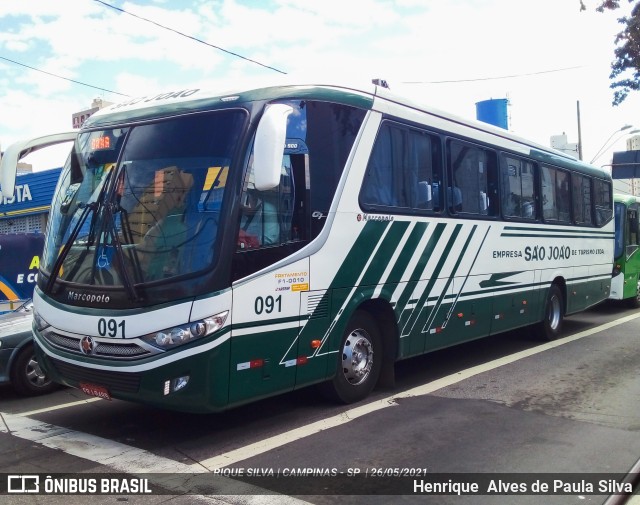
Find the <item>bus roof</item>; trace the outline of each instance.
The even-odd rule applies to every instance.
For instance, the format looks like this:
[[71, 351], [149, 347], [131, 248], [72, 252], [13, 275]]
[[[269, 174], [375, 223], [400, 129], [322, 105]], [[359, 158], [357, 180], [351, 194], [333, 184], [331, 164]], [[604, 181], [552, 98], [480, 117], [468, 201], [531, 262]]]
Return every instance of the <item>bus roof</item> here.
[[480, 121], [463, 118], [428, 105], [422, 104], [393, 93], [389, 89], [371, 82], [345, 83], [318, 80], [306, 82], [302, 81], [293, 81], [288, 75], [265, 84], [263, 80], [260, 86], [249, 86], [241, 88], [213, 91], [197, 88], [186, 88], [138, 97], [108, 106], [96, 112], [83, 124], [83, 129], [106, 127], [127, 122], [134, 122], [205, 110], [212, 110], [231, 107], [235, 103], [292, 98], [310, 98], [331, 101], [366, 109], [376, 109], [376, 103], [383, 101], [396, 107], [404, 107], [430, 115], [455, 124], [520, 144], [528, 150], [528, 154], [542, 163], [546, 162], [583, 171], [598, 177], [609, 178], [609, 174], [603, 169], [578, 160], [560, 151], [527, 140], [501, 128]]
[[623, 203], [625, 204], [640, 203], [640, 196], [618, 193], [614, 193], [614, 202]]

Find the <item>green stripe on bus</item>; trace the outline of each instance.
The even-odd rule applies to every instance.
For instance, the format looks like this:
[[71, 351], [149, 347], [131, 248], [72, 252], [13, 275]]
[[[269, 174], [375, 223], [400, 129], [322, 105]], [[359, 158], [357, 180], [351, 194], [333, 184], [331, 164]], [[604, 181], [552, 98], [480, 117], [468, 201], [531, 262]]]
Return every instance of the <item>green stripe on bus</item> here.
[[[405, 328], [409, 327], [409, 332], [411, 331], [423, 309], [426, 301], [444, 266], [452, 250], [458, 236], [462, 228], [463, 224], [456, 224], [454, 229], [432, 273], [425, 289], [421, 295], [418, 302], [411, 313], [407, 322], [402, 326], [401, 336], [407, 335]], [[443, 296], [446, 292], [446, 287], [438, 297], [438, 301], [433, 309], [431, 314], [427, 319], [432, 319], [441, 303]], [[447, 276], [450, 282], [453, 276]], [[461, 251], [462, 256], [465, 251]]]
[[[420, 299], [410, 299], [415, 288], [416, 282], [420, 280], [426, 267], [427, 263], [447, 226], [443, 223], [438, 223], [421, 254], [419, 260], [410, 276], [409, 280], [399, 298], [396, 305], [396, 318], [400, 329], [406, 324], [406, 318], [403, 318], [405, 308], [408, 303], [417, 303]], [[406, 261], [410, 261], [413, 250], [405, 252]], [[409, 317], [408, 312], [405, 317]]]

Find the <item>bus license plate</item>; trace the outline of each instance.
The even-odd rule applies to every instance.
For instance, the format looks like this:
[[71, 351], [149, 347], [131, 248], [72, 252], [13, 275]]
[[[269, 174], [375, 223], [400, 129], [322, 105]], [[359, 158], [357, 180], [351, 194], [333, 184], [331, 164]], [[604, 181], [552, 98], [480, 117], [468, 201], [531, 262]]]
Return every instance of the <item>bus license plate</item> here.
[[84, 383], [80, 383], [80, 388], [85, 394], [101, 398], [108, 400], [112, 400], [109, 391], [105, 387], [92, 384]]

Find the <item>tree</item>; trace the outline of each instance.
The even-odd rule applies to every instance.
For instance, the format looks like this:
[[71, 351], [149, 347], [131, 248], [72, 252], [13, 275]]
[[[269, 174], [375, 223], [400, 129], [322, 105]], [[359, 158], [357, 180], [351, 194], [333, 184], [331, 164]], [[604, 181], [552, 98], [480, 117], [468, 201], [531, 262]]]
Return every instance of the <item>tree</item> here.
[[[631, 10], [630, 15], [619, 18], [618, 22], [624, 26], [623, 30], [616, 35], [615, 42], [616, 47], [614, 51], [615, 59], [612, 63], [610, 77], [613, 81], [610, 86], [614, 91], [613, 105], [620, 105], [631, 92], [640, 90], [640, 1], [634, 0], [628, 0], [629, 5], [636, 1]], [[596, 11], [613, 10], [620, 8], [620, 0], [602, 0]], [[582, 0], [580, 0], [581, 10], [587, 10]]]

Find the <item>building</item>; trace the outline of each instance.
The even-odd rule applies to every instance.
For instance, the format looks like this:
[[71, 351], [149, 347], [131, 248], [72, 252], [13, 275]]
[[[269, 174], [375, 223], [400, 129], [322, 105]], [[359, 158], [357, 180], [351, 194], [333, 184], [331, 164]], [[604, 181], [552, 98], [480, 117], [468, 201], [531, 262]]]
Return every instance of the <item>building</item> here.
[[579, 154], [578, 143], [569, 143], [567, 137], [566, 132], [561, 135], [555, 135], [550, 138], [550, 143], [551, 147], [562, 152], [571, 156], [578, 160]]
[[72, 114], [72, 125], [75, 130], [81, 128], [85, 120], [98, 110], [112, 104], [112, 102], [105, 101], [101, 98], [95, 98], [92, 103], [90, 108], [82, 111], [77, 112]]
[[627, 139], [626, 143], [626, 147], [627, 151], [640, 151], [640, 135], [635, 135]]
[[57, 168], [35, 173], [22, 173], [17, 176], [14, 194], [11, 198], [3, 195], [0, 199], [0, 234], [15, 233], [44, 233], [55, 187], [62, 168]]

